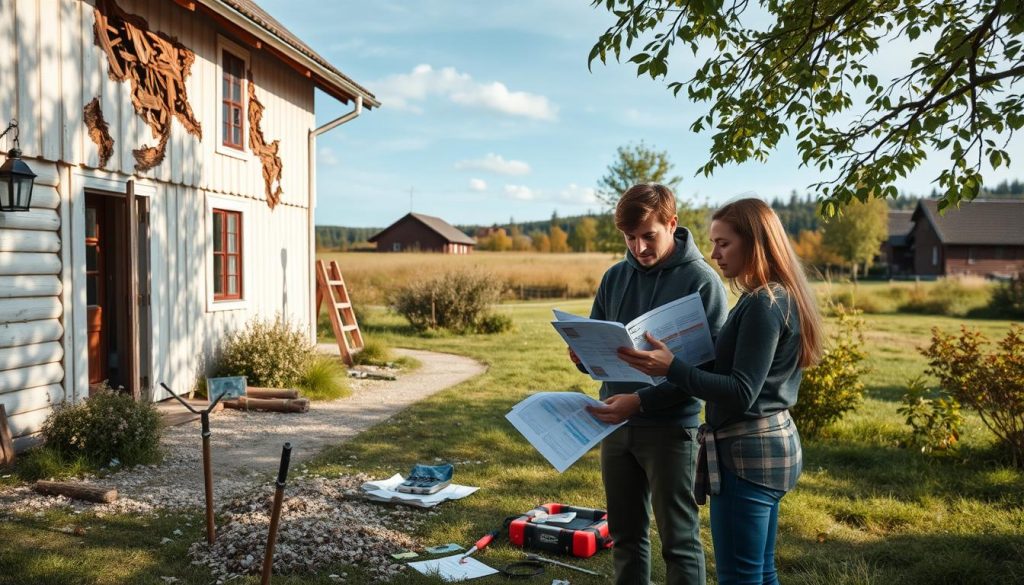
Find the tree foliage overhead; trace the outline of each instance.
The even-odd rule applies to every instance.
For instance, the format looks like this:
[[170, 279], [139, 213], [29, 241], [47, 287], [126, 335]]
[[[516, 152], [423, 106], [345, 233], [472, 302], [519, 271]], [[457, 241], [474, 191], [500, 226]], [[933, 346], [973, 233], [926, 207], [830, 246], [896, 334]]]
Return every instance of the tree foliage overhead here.
[[[872, 196], [897, 197], [895, 182], [920, 166], [930, 151], [952, 162], [935, 178], [940, 188], [940, 209], [974, 198], [982, 189], [981, 167], [1009, 167], [1008, 140], [1024, 123], [1024, 95], [1013, 84], [1024, 75], [1024, 2], [1015, 0], [757, 0], [752, 9], [750, 0], [593, 0], [618, 19], [596, 42], [588, 60], [620, 59], [624, 48], [640, 76], [667, 77], [671, 50], [678, 46], [691, 50], [701, 64], [687, 80], [668, 83], [676, 96], [682, 89], [693, 102], [709, 102], [709, 109], [692, 124], [691, 130], [713, 132], [709, 160], [697, 171], [709, 175], [726, 164], [765, 159], [784, 136], [794, 134], [802, 161], [832, 176], [812, 186], [819, 196], [823, 214], [831, 216], [854, 199], [863, 201]], [[927, 44], [894, 79], [880, 79], [864, 61], [887, 50], [891, 41]]]
[[668, 153], [647, 146], [644, 142], [622, 146], [617, 149], [616, 159], [609, 165], [605, 174], [599, 181], [597, 194], [600, 200], [612, 209], [626, 190], [639, 183], [656, 183], [664, 185], [674, 190], [682, 180], [678, 177], [672, 175], [673, 164], [669, 159]]

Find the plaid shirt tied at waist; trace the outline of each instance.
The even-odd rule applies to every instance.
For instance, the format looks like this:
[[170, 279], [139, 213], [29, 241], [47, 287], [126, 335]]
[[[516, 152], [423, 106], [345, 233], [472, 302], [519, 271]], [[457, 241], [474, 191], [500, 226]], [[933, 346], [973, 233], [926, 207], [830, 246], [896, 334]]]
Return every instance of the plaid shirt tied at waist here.
[[698, 431], [698, 440], [700, 445], [694, 494], [698, 504], [705, 504], [708, 494], [720, 494], [721, 482], [720, 464], [724, 463], [740, 477], [748, 481], [771, 488], [786, 491], [794, 487], [802, 469], [802, 451], [796, 426], [787, 410], [766, 417], [736, 422], [715, 430], [707, 424], [701, 425]]

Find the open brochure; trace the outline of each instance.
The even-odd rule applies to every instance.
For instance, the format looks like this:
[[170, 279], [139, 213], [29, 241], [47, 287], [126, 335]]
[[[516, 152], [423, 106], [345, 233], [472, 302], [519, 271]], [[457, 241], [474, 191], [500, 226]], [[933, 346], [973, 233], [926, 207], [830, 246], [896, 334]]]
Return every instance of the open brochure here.
[[664, 378], [655, 379], [633, 368], [617, 356], [618, 347], [630, 347], [649, 351], [651, 347], [644, 335], [648, 332], [665, 343], [677, 358], [690, 365], [699, 365], [714, 358], [714, 348], [703, 302], [697, 292], [651, 310], [624, 325], [617, 322], [590, 319], [555, 310], [553, 326], [579, 358], [582, 364], [594, 380], [605, 381], [638, 382], [652, 384], [660, 383]]
[[602, 422], [585, 410], [588, 405], [603, 405], [600, 401], [579, 392], [538, 392], [516, 404], [506, 417], [513, 425], [534, 447], [543, 456], [561, 473], [623, 423], [615, 425]]

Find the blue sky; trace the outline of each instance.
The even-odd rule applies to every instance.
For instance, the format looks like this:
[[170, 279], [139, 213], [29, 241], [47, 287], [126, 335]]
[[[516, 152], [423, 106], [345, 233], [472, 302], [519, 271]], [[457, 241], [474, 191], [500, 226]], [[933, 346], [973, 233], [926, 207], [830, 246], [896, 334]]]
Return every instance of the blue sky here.
[[[693, 175], [706, 158], [709, 135], [691, 133], [688, 126], [705, 108], [672, 96], [665, 82], [636, 77], [633, 66], [611, 62], [588, 71], [586, 60], [595, 39], [611, 24], [611, 17], [585, 0], [532, 0], [472, 2], [441, 0], [355, 2], [332, 0], [261, 0], [261, 6], [343, 72], [376, 94], [384, 105], [319, 138], [317, 225], [385, 226], [410, 210], [410, 189], [414, 211], [442, 217], [454, 224], [485, 224], [536, 220], [601, 210], [592, 192], [621, 145], [640, 142], [668, 152], [682, 181], [677, 196], [715, 204], [749, 193], [766, 198], [804, 191], [820, 177], [814, 169], [800, 168], [793, 142], [784, 142], [766, 164], [752, 163], [720, 169], [712, 178]], [[904, 192], [927, 193], [943, 162], [934, 156], [922, 170], [898, 185]], [[317, 121], [324, 124], [349, 108], [318, 91]], [[693, 63], [680, 60], [669, 73], [671, 80], [683, 78]], [[990, 184], [1013, 176], [1003, 169], [985, 176]], [[1021, 140], [1014, 139], [1009, 152], [1021, 152]]]

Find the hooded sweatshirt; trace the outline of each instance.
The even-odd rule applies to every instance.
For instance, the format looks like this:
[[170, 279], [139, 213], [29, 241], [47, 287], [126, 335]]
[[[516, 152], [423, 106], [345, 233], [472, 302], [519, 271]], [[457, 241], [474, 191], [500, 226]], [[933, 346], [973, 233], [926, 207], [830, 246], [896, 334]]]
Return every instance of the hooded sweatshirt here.
[[[675, 233], [675, 249], [671, 255], [650, 268], [643, 267], [628, 250], [624, 259], [610, 268], [604, 275], [596, 296], [590, 317], [594, 319], [613, 321], [625, 324], [652, 309], [696, 292], [701, 295], [713, 339], [727, 318], [727, 294], [720, 278], [703, 257], [686, 228], [679, 227]], [[637, 426], [674, 426], [695, 427], [699, 425], [700, 402], [668, 382], [653, 386], [634, 382], [603, 382], [600, 391], [600, 398], [605, 399], [615, 394], [637, 393], [641, 400], [642, 412], [631, 418], [627, 424]]]

